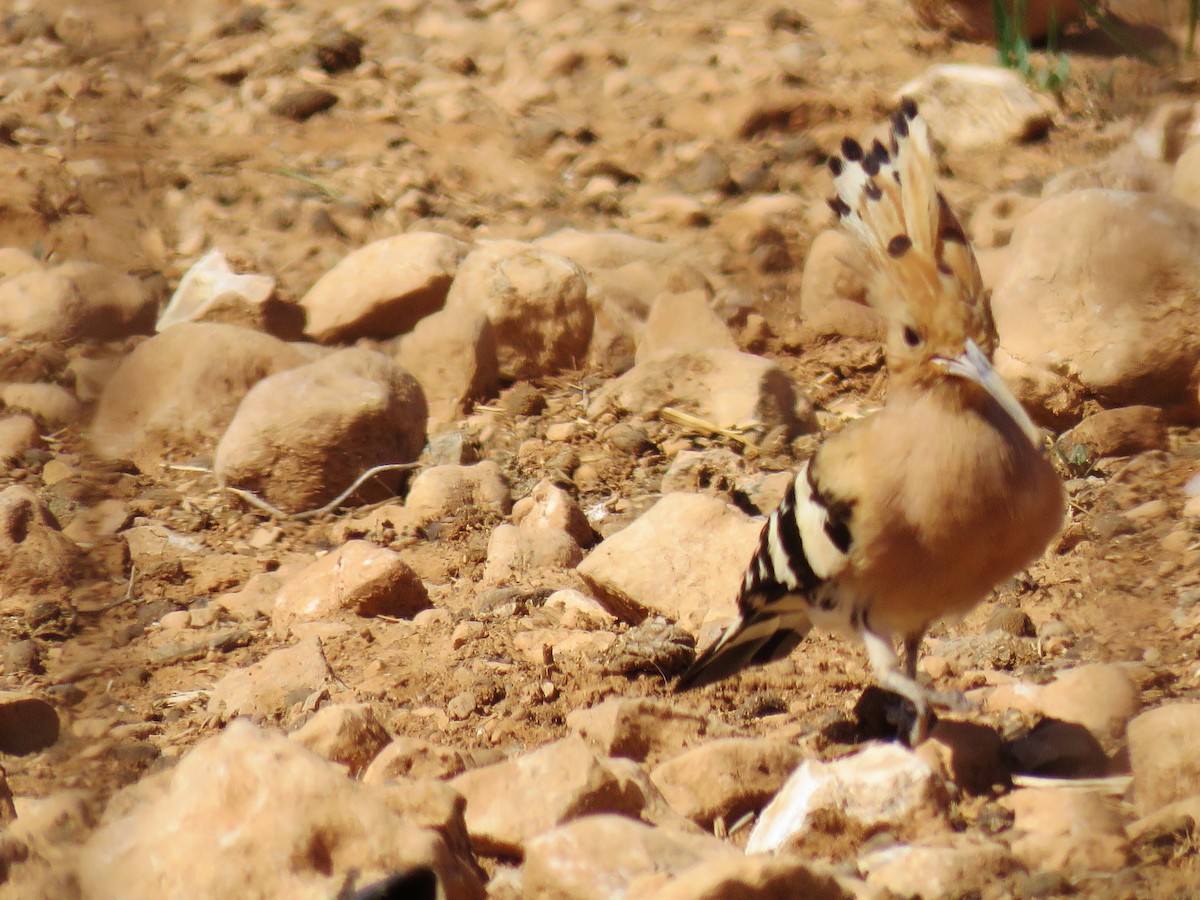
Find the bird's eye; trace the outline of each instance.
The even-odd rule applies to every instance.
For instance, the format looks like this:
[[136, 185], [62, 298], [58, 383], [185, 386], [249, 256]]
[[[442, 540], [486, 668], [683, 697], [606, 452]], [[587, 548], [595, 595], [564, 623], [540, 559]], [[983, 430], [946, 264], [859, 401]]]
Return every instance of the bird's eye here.
[[920, 345], [922, 341], [921, 337], [917, 331], [910, 326], [904, 327], [903, 336], [906, 345], [912, 349]]

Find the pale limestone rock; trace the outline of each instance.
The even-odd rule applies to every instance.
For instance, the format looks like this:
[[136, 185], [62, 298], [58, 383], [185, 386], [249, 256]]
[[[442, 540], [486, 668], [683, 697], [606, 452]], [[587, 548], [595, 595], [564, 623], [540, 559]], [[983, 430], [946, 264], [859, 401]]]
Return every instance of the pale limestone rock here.
[[467, 753], [457, 748], [439, 745], [417, 738], [399, 735], [380, 751], [370, 763], [362, 777], [364, 784], [380, 784], [401, 778], [422, 779], [449, 779], [469, 769], [472, 761]]
[[[1181, 406], [1196, 417], [1195, 377], [1200, 357], [1200, 312], [1190, 300], [1200, 288], [1200, 257], [1194, 251], [1200, 236], [1200, 211], [1166, 197], [1107, 190], [1083, 190], [1047, 200], [1022, 219], [1013, 236], [1013, 261], [994, 289], [992, 305], [1003, 348], [1020, 363], [1075, 382], [1105, 405]], [[1040, 397], [1026, 395], [1024, 384], [1017, 382], [1018, 394], [1037, 408]]]
[[0, 571], [0, 589], [7, 593], [47, 591], [75, 587], [88, 567], [82, 550], [61, 532], [57, 521], [47, 506], [28, 487], [12, 485], [0, 492], [0, 557], [3, 561]]
[[274, 600], [272, 616], [273, 626], [278, 633], [285, 634], [298, 622], [327, 620], [343, 613], [367, 617], [385, 615], [401, 618], [409, 618], [430, 606], [428, 594], [421, 580], [399, 553], [365, 541], [353, 540], [325, 555], [287, 579]]
[[10, 383], [0, 387], [0, 403], [9, 410], [27, 413], [51, 429], [57, 430], [78, 420], [82, 411], [81, 404], [71, 391], [59, 385], [36, 383]]
[[652, 302], [644, 331], [638, 344], [635, 359], [638, 363], [682, 352], [709, 349], [737, 350], [737, 344], [726, 326], [712, 309], [708, 291], [694, 290], [689, 292], [661, 294]]
[[1012, 70], [1001, 67], [953, 63], [936, 65], [899, 89], [896, 98], [906, 97], [915, 100], [936, 139], [951, 149], [964, 152], [992, 146], [1025, 141], [1043, 136], [1052, 124], [1054, 105], [1031, 89], [1023, 76]]
[[807, 400], [785, 372], [775, 364], [761, 357], [732, 350], [702, 350], [653, 359], [638, 365], [600, 389], [588, 410], [589, 417], [596, 418], [610, 408], [647, 417], [666, 406], [679, 409], [720, 428], [742, 430], [760, 437], [780, 425], [795, 435], [812, 428], [812, 412]]
[[[417, 381], [387, 356], [365, 349], [353, 348], [334, 353], [317, 361], [268, 376], [250, 388], [216, 448], [214, 470], [225, 484], [252, 491], [286, 512], [299, 512], [317, 508], [339, 495], [365, 471], [378, 465], [411, 463], [418, 457], [426, 439], [427, 405]], [[382, 489], [368, 480], [354, 496], [383, 500]], [[379, 476], [385, 485], [399, 484], [399, 475], [394, 472]]]
[[948, 798], [943, 773], [907, 748], [894, 744], [874, 744], [855, 754], [829, 763], [812, 760], [802, 763], [758, 818], [746, 846], [746, 853], [776, 852], [801, 845], [816, 828], [828, 831], [839, 819], [854, 827], [871, 828], [886, 827], [898, 832], [915, 833], [946, 828]]
[[696, 744], [705, 736], [722, 733], [723, 729], [719, 724], [705, 716], [680, 710], [670, 703], [644, 698], [619, 698], [607, 700], [593, 707], [571, 711], [567, 717], [567, 725], [606, 756], [625, 757], [635, 760], [656, 760], [675, 755]]
[[350, 342], [361, 337], [390, 338], [411, 331], [420, 320], [442, 308], [467, 245], [451, 237], [433, 232], [415, 232], [377, 240], [349, 254], [315, 283], [300, 302], [307, 312], [306, 333], [322, 343]]
[[499, 372], [494, 328], [485, 314], [465, 310], [443, 310], [422, 319], [410, 333], [400, 338], [394, 345], [396, 361], [417, 379], [426, 397], [429, 408], [429, 429], [435, 430], [470, 415], [475, 403], [495, 396], [499, 389]]
[[1061, 672], [1054, 681], [1044, 687], [1038, 695], [1038, 707], [1044, 716], [1081, 724], [1101, 741], [1115, 741], [1123, 737], [1128, 723], [1137, 713], [1140, 707], [1139, 689], [1126, 668], [1116, 665], [1092, 664]]
[[1028, 788], [1017, 790], [1001, 799], [1000, 803], [1015, 812], [1011, 847], [1016, 858], [1031, 869], [1076, 869], [1113, 871], [1126, 865], [1129, 859], [1129, 847], [1120, 813], [1115, 802], [1096, 793], [1058, 788]]
[[0, 418], [0, 460], [11, 461], [19, 458], [28, 450], [40, 447], [42, 443], [39, 430], [34, 419], [27, 415], [13, 415]]
[[213, 450], [249, 388], [267, 375], [308, 362], [312, 352], [264, 334], [229, 325], [183, 323], [140, 344], [122, 363], [105, 387], [92, 424], [92, 441], [104, 456], [130, 458], [147, 470], [164, 460]]
[[742, 857], [722, 854], [719, 858], [706, 860], [686, 869], [675, 878], [664, 872], [642, 875], [633, 882], [629, 895], [630, 900], [776, 900], [780, 898], [804, 898], [808, 900], [849, 900], [857, 895], [842, 886], [832, 874], [824, 872], [811, 862], [795, 856], [779, 857], [754, 856]]
[[589, 815], [534, 837], [528, 842], [522, 874], [524, 890], [529, 897], [568, 897], [574, 900], [607, 900], [624, 895], [637, 875], [655, 872], [680, 873], [700, 863], [719, 857], [740, 858], [741, 854], [733, 847], [711, 836], [686, 833], [663, 827], [654, 828], [632, 819], [616, 815]]
[[1173, 702], [1143, 713], [1132, 720], [1128, 727], [1129, 756], [1134, 779], [1133, 794], [1139, 814], [1148, 814], [1173, 801], [1200, 794], [1200, 758], [1194, 750], [1200, 743], [1200, 704]]
[[587, 281], [581, 269], [568, 259], [530, 244], [507, 240], [480, 244], [463, 261], [446, 298], [446, 310], [483, 312], [493, 324], [500, 375], [509, 380], [542, 377], [582, 365], [592, 334], [594, 315], [587, 298]]
[[1007, 847], [998, 842], [956, 835], [942, 842], [931, 844], [899, 844], [870, 852], [859, 858], [858, 866], [869, 884], [883, 889], [897, 896], [927, 898], [931, 900], [950, 900], [976, 892], [980, 894], [1021, 868]]
[[710, 827], [718, 817], [730, 826], [746, 813], [759, 811], [781, 788], [793, 771], [804, 759], [803, 751], [794, 745], [780, 741], [752, 738], [728, 738], [705, 743], [662, 762], [651, 771], [650, 778], [674, 809], [703, 827]]
[[1168, 445], [1168, 433], [1161, 409], [1151, 406], [1128, 406], [1094, 413], [1060, 436], [1057, 446], [1068, 455], [1078, 444], [1086, 449], [1090, 458], [1131, 455], [1149, 450], [1166, 450]]
[[486, 562], [481, 582], [490, 585], [517, 582], [536, 571], [561, 571], [573, 568], [583, 559], [583, 551], [568, 532], [550, 528], [527, 529], [504, 523], [494, 529], [488, 542]]
[[862, 272], [861, 253], [848, 235], [839, 230], [828, 229], [817, 235], [812, 244], [805, 262], [800, 287], [800, 312], [804, 326], [815, 335], [836, 335], [881, 341], [885, 328], [882, 317], [866, 304], [868, 288]]
[[422, 471], [413, 479], [405, 500], [405, 508], [410, 524], [417, 526], [455, 517], [465, 510], [483, 511], [496, 515], [505, 515], [511, 510], [511, 498], [508, 486], [497, 464], [488, 460], [469, 466], [450, 465], [436, 466]]
[[543, 479], [534, 488], [530, 495], [515, 503], [512, 510], [513, 523], [523, 530], [549, 529], [567, 533], [580, 546], [586, 546], [592, 543], [594, 535], [587, 517], [571, 495], [548, 479]]
[[198, 744], [164, 777], [138, 791], [131, 808], [110, 817], [83, 847], [79, 863], [79, 881], [84, 897], [135, 900], [205, 896], [278, 897], [334, 897], [347, 884], [369, 884], [390, 874], [428, 865], [434, 870], [446, 896], [483, 900], [484, 891], [471, 859], [457, 852], [437, 829], [426, 826], [403, 792], [361, 785], [345, 777], [339, 768], [279, 735], [236, 720], [222, 732]]
[[622, 618], [638, 622], [647, 614], [660, 613], [697, 631], [707, 620], [736, 616], [735, 597], [747, 561], [755, 548], [762, 525], [730, 505], [714, 498], [695, 494], [673, 493], [664, 497], [629, 526], [603, 541], [578, 565], [579, 572], [610, 611]]
[[328, 760], [346, 766], [352, 778], [360, 776], [389, 742], [390, 736], [370, 705], [363, 703], [337, 703], [320, 709], [298, 729], [289, 734], [289, 739]]
[[248, 716], [258, 721], [287, 719], [292, 708], [316, 693], [334, 687], [334, 679], [317, 637], [308, 637], [291, 647], [274, 651], [252, 666], [230, 672], [213, 685], [209, 698], [208, 711], [229, 720], [238, 716]]
[[640, 793], [632, 791], [610, 771], [580, 737], [571, 736], [500, 763], [469, 771], [453, 779], [449, 784], [467, 799], [466, 822], [476, 852], [497, 856], [520, 856], [531, 838], [565, 822], [593, 813], [613, 812], [636, 816], [644, 800]]
[[50, 269], [32, 268], [0, 281], [0, 333], [14, 338], [72, 342], [88, 340], [100, 341], [118, 339], [152, 329], [155, 301], [136, 278], [94, 263], [73, 261]]

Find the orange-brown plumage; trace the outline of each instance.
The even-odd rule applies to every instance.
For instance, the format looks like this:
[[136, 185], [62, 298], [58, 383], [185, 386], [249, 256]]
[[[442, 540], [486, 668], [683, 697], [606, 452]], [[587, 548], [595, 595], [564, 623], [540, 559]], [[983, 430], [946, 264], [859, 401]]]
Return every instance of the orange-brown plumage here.
[[[919, 714], [909, 739], [919, 741], [925, 734], [929, 706], [942, 698], [915, 682], [916, 655], [924, 633], [937, 618], [969, 610], [1002, 581], [1022, 570], [1040, 555], [1061, 526], [1065, 501], [1061, 482], [1042, 452], [1040, 433], [989, 364], [998, 340], [976, 260], [962, 228], [937, 188], [928, 129], [909, 100], [892, 119], [890, 149], [877, 142], [866, 150], [848, 138], [832, 165], [837, 196], [829, 203], [860, 247], [872, 276], [870, 302], [886, 319], [889, 393], [885, 407], [830, 437], [798, 473], [787, 496], [767, 522], [739, 594], [740, 619], [685, 674], [678, 687], [683, 690], [786, 655], [814, 624], [863, 639], [880, 684], [912, 700]], [[898, 639], [907, 653], [902, 666], [894, 648]]]

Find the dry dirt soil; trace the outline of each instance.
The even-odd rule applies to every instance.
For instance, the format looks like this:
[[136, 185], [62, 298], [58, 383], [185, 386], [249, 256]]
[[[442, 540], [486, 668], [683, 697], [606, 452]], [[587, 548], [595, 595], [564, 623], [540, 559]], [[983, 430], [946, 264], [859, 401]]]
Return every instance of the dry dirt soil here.
[[[685, 244], [754, 300], [772, 329], [763, 353], [788, 369], [819, 407], [880, 399], [884, 390], [879, 349], [849, 340], [808, 341], [797, 319], [798, 289], [807, 247], [828, 221], [819, 202], [831, 188], [823, 160], [843, 134], [861, 134], [888, 112], [895, 89], [936, 61], [991, 62], [995, 50], [924, 30], [901, 0], [794, 3], [451, 0], [267, 1], [261, 6], [216, 0], [40, 0], [21, 4], [0, 30], [0, 119], [0, 246], [17, 246], [50, 260], [82, 257], [134, 273], [165, 297], [203, 249], [218, 243], [239, 266], [276, 276], [282, 298], [295, 300], [340, 257], [371, 239], [423, 227], [466, 237], [535, 237], [560, 227], [623, 230]], [[41, 671], [4, 674], [2, 685], [55, 697], [66, 725], [57, 744], [38, 754], [2, 759], [14, 794], [37, 797], [68, 787], [94, 791], [98, 805], [120, 787], [162, 767], [218, 728], [196, 692], [281, 646], [266, 629], [249, 634], [243, 645], [166, 655], [152, 625], [168, 609], [193, 607], [293, 558], [333, 546], [338, 517], [277, 523], [218, 490], [205, 472], [166, 468], [141, 473], [95, 459], [79, 425], [52, 435], [54, 452], [76, 475], [49, 485], [37, 463], [0, 472], [0, 487], [21, 482], [43, 495], [61, 519], [106, 496], [201, 542], [212, 558], [191, 568], [131, 573], [118, 540], [92, 549], [98, 577], [68, 595], [0, 600], [0, 626], [9, 638], [37, 641]], [[470, 748], [532, 748], [564, 735], [566, 713], [615, 695], [668, 695], [663, 677], [605, 675], [583, 662], [541, 668], [514, 651], [508, 623], [486, 616], [477, 583], [492, 522], [467, 520], [403, 548], [448, 614], [422, 631], [374, 620], [325, 648], [348, 697], [375, 701], [394, 731]], [[1200, 697], [1200, 629], [1179, 626], [1179, 602], [1200, 580], [1161, 540], [1179, 521], [1176, 501], [1132, 530], [1110, 527], [1113, 514], [1178, 491], [1200, 465], [1200, 430], [1174, 426], [1169, 450], [1102, 462], [1073, 486], [1071, 536], [997, 599], [1068, 636], [1051, 655], [1019, 663], [1019, 676], [1044, 681], [1055, 669], [1095, 661], [1135, 662], [1145, 704]], [[1055, 173], [1105, 156], [1151, 109], [1197, 90], [1196, 66], [1151, 67], [1091, 37], [1077, 42], [1054, 128], [1040, 141], [946, 158], [948, 194], [964, 215], [1001, 188], [1033, 193]], [[748, 450], [659, 420], [642, 423], [655, 447], [637, 458], [598, 443], [583, 416], [587, 393], [604, 374], [580, 371], [534, 386], [548, 401], [541, 415], [503, 417], [482, 452], [502, 465], [518, 498], [555, 468], [559, 446], [518, 467], [516, 447], [556, 422], [581, 421], [570, 448], [601, 475], [576, 493], [584, 508], [607, 504], [609, 532], [652, 504], [667, 460], [658, 448], [670, 439]], [[812, 736], [815, 752], [845, 753], [819, 731], [850, 711], [864, 684], [864, 659], [834, 638], [814, 638], [789, 660], [686, 700], [748, 735]], [[781, 190], [808, 198], [813, 214], [762, 244], [750, 238], [626, 216], [620, 190], [667, 179], [717, 209], [747, 192]], [[1139, 860], [1123, 882], [1077, 886], [1087, 894], [1181, 895], [1200, 882], [1193, 855]], [[314, 49], [337, 24], [366, 38], [361, 66], [332, 76], [314, 76]], [[333, 92], [337, 104], [301, 122], [268, 110], [277, 99], [312, 82]], [[795, 40], [811, 43], [811, 57], [786, 77], [762, 55]], [[487, 30], [455, 26], [495, 16], [522, 19], [522, 40], [490, 43]], [[487, 637], [447, 653], [455, 622], [474, 614], [488, 620]], [[447, 702], [466, 690], [487, 699], [481, 711], [458, 721], [446, 715]], [[934, 636], [978, 634], [993, 609], [987, 606]], [[783, 96], [809, 98], [789, 115], [751, 115]], [[803, 447], [748, 461], [748, 465], [794, 466]], [[586, 196], [581, 187], [596, 173], [608, 174], [618, 191]], [[265, 525], [281, 531], [258, 550], [246, 542]], [[411, 73], [432, 60], [442, 71], [440, 84]], [[652, 78], [659, 89], [622, 92], [615, 85]], [[84, 350], [47, 348], [61, 366]], [[86, 351], [115, 356], [137, 340]]]

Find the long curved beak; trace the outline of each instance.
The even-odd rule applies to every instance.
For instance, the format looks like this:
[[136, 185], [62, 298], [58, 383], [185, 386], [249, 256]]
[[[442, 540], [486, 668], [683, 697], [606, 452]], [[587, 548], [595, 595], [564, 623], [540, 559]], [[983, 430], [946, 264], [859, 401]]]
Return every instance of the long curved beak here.
[[984, 353], [972, 339], [967, 339], [965, 352], [955, 359], [936, 358], [932, 361], [948, 373], [965, 378], [981, 386], [1001, 407], [1020, 428], [1035, 448], [1042, 448], [1042, 434], [1030, 418], [1019, 401], [995, 371]]

